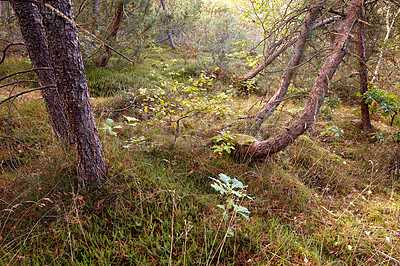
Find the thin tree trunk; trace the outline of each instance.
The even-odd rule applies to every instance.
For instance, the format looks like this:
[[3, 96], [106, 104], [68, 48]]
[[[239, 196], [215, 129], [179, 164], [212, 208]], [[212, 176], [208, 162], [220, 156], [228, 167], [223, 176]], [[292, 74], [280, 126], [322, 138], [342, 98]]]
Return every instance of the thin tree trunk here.
[[[293, 38], [278, 49], [275, 52], [276, 47], [273, 47], [268, 54], [268, 57], [260, 64], [253, 69], [247, 74], [243, 77], [240, 78], [241, 81], [245, 81], [249, 79], [253, 78], [258, 75], [261, 71], [271, 64], [275, 59], [289, 47], [297, 42], [298, 38], [302, 36], [298, 33], [297, 37]], [[323, 26], [331, 23], [341, 18], [340, 16], [334, 16], [317, 23], [309, 30], [312, 31]]]
[[[367, 91], [367, 87], [368, 83], [367, 84], [368, 75], [366, 63], [365, 46], [365, 38], [364, 23], [360, 22], [358, 24], [358, 30], [357, 34], [358, 40], [357, 39], [358, 47], [358, 51], [360, 75], [360, 94], [363, 95]], [[363, 98], [360, 102], [361, 113], [362, 119], [362, 128], [368, 131], [372, 129], [372, 127], [369, 114], [369, 110], [368, 106]], [[363, 10], [361, 10], [360, 19], [364, 21], [364, 15]]]
[[[168, 29], [167, 31], [168, 37], [170, 44], [173, 49], [176, 49], [176, 47], [173, 39], [171, 30], [169, 29], [170, 23], [168, 16], [167, 18], [167, 25]], [[166, 11], [166, 6], [164, 0], [160, 0], [163, 10]]]
[[341, 61], [346, 53], [347, 46], [350, 35], [356, 22], [359, 17], [363, 2], [363, 0], [353, 0], [348, 8], [346, 17], [339, 27], [335, 39], [334, 46], [332, 52], [327, 58], [324, 63], [313, 86], [312, 90], [303, 112], [291, 125], [276, 136], [267, 140], [253, 143], [248, 146], [243, 146], [239, 149], [240, 155], [257, 158], [261, 158], [269, 156], [282, 150], [293, 142], [309, 128], [311, 127], [318, 112], [323, 102], [325, 94], [328, 88], [328, 85]]
[[[124, 2], [121, 1], [116, 8], [114, 16], [111, 24], [108, 31], [108, 35], [106, 38], [107, 41], [114, 40], [116, 39], [117, 33], [121, 24], [123, 15], [124, 6]], [[108, 63], [111, 56], [111, 52], [110, 48], [106, 46], [104, 50], [104, 53], [98, 61], [97, 64], [98, 67], [106, 67]]]
[[62, 13], [63, 15], [53, 11], [46, 7], [42, 10], [44, 25], [48, 42], [50, 56], [54, 69], [55, 76], [58, 89], [64, 100], [64, 107], [67, 117], [70, 133], [73, 137], [75, 142], [74, 146], [75, 150], [78, 180], [80, 187], [84, 188], [88, 186], [100, 184], [105, 176], [105, 168], [100, 141], [98, 135], [91, 106], [83, 63], [78, 38], [78, 31], [75, 25], [72, 25], [67, 19], [74, 20], [72, 4], [70, 0], [52, 0], [44, 2], [44, 7], [48, 4]]
[[388, 40], [395, 21], [396, 21], [397, 16], [400, 14], [400, 7], [394, 16], [392, 21], [390, 24], [390, 20], [389, 18], [391, 6], [389, 6], [387, 11], [386, 18], [386, 34], [383, 43], [382, 48], [378, 57], [378, 61], [375, 69], [373, 77], [371, 81], [373, 83], [375, 82], [379, 72], [381, 61], [382, 63], [383, 53], [384, 53], [386, 44]]
[[[42, 18], [39, 10], [37, 6], [31, 2], [21, 1], [12, 1], [11, 3], [19, 23], [23, 37], [24, 37], [27, 49], [34, 68], [50, 68], [52, 67], [45, 34], [42, 23]], [[62, 144], [66, 146], [72, 143], [72, 139], [70, 139], [66, 118], [63, 108], [61, 98], [55, 85], [56, 83], [53, 70], [37, 70], [36, 73], [39, 83], [41, 87], [49, 86], [54, 84], [54, 88], [48, 88], [41, 91], [50, 120], [55, 134]]]
[[311, 8], [306, 17], [300, 33], [300, 37], [298, 38], [295, 46], [294, 51], [285, 73], [281, 79], [279, 87], [275, 93], [265, 105], [261, 109], [257, 114], [255, 118], [255, 130], [257, 131], [265, 120], [273, 113], [283, 100], [287, 92], [293, 76], [297, 72], [296, 69], [300, 63], [303, 57], [308, 37], [311, 32], [311, 29], [317, 18], [324, 4], [325, 0], [320, 0], [311, 6]]

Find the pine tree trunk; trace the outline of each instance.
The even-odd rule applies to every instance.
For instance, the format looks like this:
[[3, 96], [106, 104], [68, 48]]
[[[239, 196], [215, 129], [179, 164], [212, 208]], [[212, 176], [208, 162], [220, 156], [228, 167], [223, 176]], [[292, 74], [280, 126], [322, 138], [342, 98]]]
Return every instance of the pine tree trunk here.
[[243, 156], [257, 158], [264, 158], [282, 150], [293, 142], [309, 128], [311, 127], [316, 117], [323, 102], [325, 94], [328, 88], [328, 85], [343, 58], [346, 53], [348, 41], [351, 33], [359, 17], [362, 8], [363, 0], [353, 0], [348, 8], [345, 20], [341, 24], [338, 29], [335, 39], [333, 49], [331, 53], [326, 59], [322, 67], [314, 84], [304, 110], [300, 116], [287, 128], [273, 138], [263, 141], [253, 143], [248, 146], [243, 146], [239, 149], [239, 153]]
[[[83, 188], [88, 186], [100, 184], [105, 176], [105, 168], [100, 141], [98, 135], [91, 106], [83, 63], [78, 38], [78, 29], [68, 21], [65, 16], [72, 21], [74, 20], [72, 4], [70, 0], [53, 0], [44, 2], [43, 19], [50, 53], [50, 57], [54, 68], [55, 77], [58, 89], [64, 100], [64, 107], [67, 117], [70, 133], [73, 137], [76, 156], [77, 173], [79, 185]], [[61, 15], [45, 5], [48, 4], [62, 13]]]
[[[52, 68], [48, 49], [47, 42], [42, 23], [42, 18], [38, 8], [34, 3], [23, 1], [12, 1], [11, 3], [19, 23], [22, 34], [24, 38], [29, 55], [34, 68]], [[54, 84], [54, 88], [48, 88], [41, 91], [45, 103], [46, 109], [49, 115], [52, 126], [56, 136], [65, 146], [69, 145], [72, 141], [70, 138], [66, 119], [62, 104], [62, 101], [55, 85], [56, 83], [53, 70], [37, 70], [36, 73], [40, 86], [48, 86]]]
[[304, 54], [305, 49], [308, 37], [311, 32], [311, 29], [317, 18], [324, 4], [324, 0], [320, 0], [313, 4], [310, 10], [307, 15], [303, 24], [300, 36], [297, 40], [292, 57], [288, 65], [285, 73], [282, 78], [278, 89], [270, 99], [261, 109], [257, 114], [255, 118], [255, 130], [257, 131], [265, 120], [273, 113], [283, 100], [287, 92], [293, 76], [296, 73], [297, 67], [300, 63]]
[[[114, 40], [116, 39], [117, 33], [121, 24], [123, 15], [124, 6], [124, 2], [120, 1], [122, 2], [119, 2], [117, 7], [110, 27], [108, 31], [108, 35], [106, 38], [107, 41]], [[97, 64], [98, 67], [106, 67], [108, 63], [111, 56], [111, 52], [110, 48], [106, 46], [104, 50], [104, 53], [98, 61]]]
[[[368, 76], [366, 63], [365, 48], [365, 38], [364, 25], [361, 21], [358, 24], [358, 30], [357, 34], [358, 38], [357, 42], [358, 46], [358, 50], [360, 79], [360, 94], [363, 95], [367, 90], [368, 81], [367, 83]], [[362, 122], [362, 128], [368, 131], [372, 129], [372, 127], [369, 114], [369, 110], [368, 106], [363, 98], [360, 103]], [[360, 19], [363, 20], [364, 16], [363, 11], [361, 11]]]

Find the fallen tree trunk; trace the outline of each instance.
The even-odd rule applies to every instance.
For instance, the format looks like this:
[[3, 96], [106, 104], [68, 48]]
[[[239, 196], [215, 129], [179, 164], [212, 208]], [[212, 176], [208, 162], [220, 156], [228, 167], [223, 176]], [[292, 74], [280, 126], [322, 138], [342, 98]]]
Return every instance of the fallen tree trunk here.
[[343, 58], [346, 53], [348, 42], [352, 31], [359, 17], [363, 3], [363, 0], [353, 0], [349, 5], [345, 20], [341, 24], [338, 29], [331, 54], [327, 57], [322, 67], [314, 84], [304, 110], [300, 116], [287, 128], [286, 128], [274, 137], [263, 141], [253, 143], [247, 146], [241, 146], [238, 150], [241, 156], [256, 158], [264, 158], [282, 150], [292, 143], [309, 128], [311, 127], [318, 112], [323, 102], [325, 94], [328, 88], [328, 85]]
[[288, 88], [295, 73], [297, 67], [300, 63], [303, 57], [308, 37], [311, 32], [311, 29], [324, 5], [325, 0], [320, 0], [311, 6], [311, 8], [306, 17], [301, 30], [300, 36], [297, 40], [292, 57], [291, 58], [284, 75], [281, 79], [280, 85], [274, 94], [266, 104], [260, 109], [255, 118], [255, 131], [257, 131], [265, 120], [273, 113], [283, 100], [288, 90]]

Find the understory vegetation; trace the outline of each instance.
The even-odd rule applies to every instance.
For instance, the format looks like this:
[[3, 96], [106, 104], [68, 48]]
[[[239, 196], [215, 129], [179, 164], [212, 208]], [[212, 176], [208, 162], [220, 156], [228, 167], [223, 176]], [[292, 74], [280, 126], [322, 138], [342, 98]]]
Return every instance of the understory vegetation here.
[[80, 1], [76, 0], [0, 1], [0, 266], [5, 265], [400, 265], [400, 24], [399, 0], [378, 1], [192, 0]]
[[[143, 62], [133, 66], [113, 56], [109, 68], [99, 69], [87, 64], [86, 69], [92, 104], [106, 162], [108, 180], [100, 187], [77, 192], [75, 167], [72, 151], [62, 149], [53, 135], [40, 94], [36, 91], [0, 105], [0, 196], [0, 264], [46, 265], [57, 264], [85, 265], [89, 264], [106, 265], [311, 265], [392, 265], [400, 262], [400, 180], [400, 160], [398, 120], [381, 108], [383, 104], [392, 105], [371, 96], [373, 132], [361, 131], [355, 92], [352, 98], [339, 100], [340, 89], [332, 87], [313, 128], [284, 150], [265, 160], [245, 160], [235, 154], [237, 144], [255, 141], [244, 137], [254, 120], [250, 118], [261, 104], [259, 94], [273, 93], [279, 82], [279, 73], [270, 76], [267, 85], [263, 85], [264, 76], [244, 85], [234, 82], [236, 77], [244, 74], [249, 68], [246, 56], [230, 54], [231, 60], [223, 67], [215, 63], [211, 54], [201, 52], [198, 57], [187, 59], [179, 52], [164, 45], [143, 50]], [[289, 97], [267, 121], [254, 139], [264, 139], [278, 132], [301, 111], [308, 92], [307, 81], [315, 78], [316, 72], [303, 79], [299, 73], [297, 79], [305, 83], [289, 88]], [[1, 75], [19, 70], [28, 62], [25, 56], [5, 58]], [[18, 84], [10, 90], [1, 87], [1, 101], [11, 94], [25, 90], [25, 85]]]

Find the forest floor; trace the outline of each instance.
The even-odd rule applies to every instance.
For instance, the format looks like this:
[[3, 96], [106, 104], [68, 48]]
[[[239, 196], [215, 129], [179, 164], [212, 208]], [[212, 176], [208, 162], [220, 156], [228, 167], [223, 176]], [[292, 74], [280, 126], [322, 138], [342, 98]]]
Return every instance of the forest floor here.
[[[255, 113], [261, 104], [259, 100], [265, 89], [260, 77], [256, 84], [235, 85], [232, 69], [244, 71], [248, 68], [241, 59], [231, 58], [231, 68], [216, 67], [211, 58], [205, 55], [198, 59], [186, 59], [169, 50], [161, 48], [144, 56], [143, 62], [132, 67], [114, 58], [108, 68], [99, 70], [87, 64], [88, 83], [107, 167], [108, 180], [100, 187], [84, 191], [77, 191], [73, 152], [61, 149], [52, 133], [42, 100], [36, 91], [0, 105], [0, 265], [17, 264], [44, 265], [62, 264], [83, 265], [91, 264], [104, 265], [194, 265], [389, 265], [400, 264], [400, 151], [398, 144], [398, 125], [389, 126], [389, 119], [376, 113], [372, 115], [373, 132], [365, 132], [360, 129], [360, 119], [354, 103], [338, 101], [334, 93], [330, 94], [313, 127], [283, 151], [262, 161], [250, 161], [235, 157], [236, 136], [251, 132], [252, 119], [242, 119]], [[278, 132], [300, 113], [306, 98], [293, 97], [282, 105], [254, 137], [264, 139]], [[1, 75], [31, 67], [28, 59], [16, 57], [7, 60], [0, 70]], [[233, 190], [241, 193], [219, 193], [228, 182], [226, 176], [240, 181]], [[11, 88], [1, 88], [0, 100], [9, 97]], [[291, 96], [305, 91], [293, 87]], [[18, 85], [14, 93], [31, 87]], [[268, 88], [273, 94], [274, 82]], [[34, 79], [28, 75], [20, 79]]]

